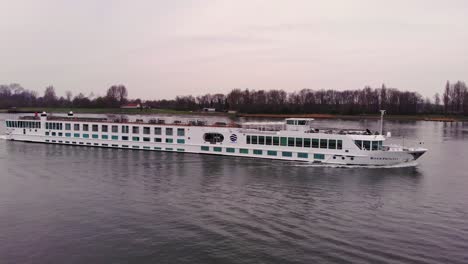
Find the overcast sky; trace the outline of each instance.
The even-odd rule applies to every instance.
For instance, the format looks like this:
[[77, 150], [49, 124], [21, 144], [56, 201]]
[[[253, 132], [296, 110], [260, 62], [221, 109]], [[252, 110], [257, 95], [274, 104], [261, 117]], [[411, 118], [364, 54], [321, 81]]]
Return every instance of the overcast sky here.
[[427, 97], [442, 91], [445, 81], [468, 80], [468, 0], [320, 0], [293, 1], [221, 0], [206, 1], [166, 0], [162, 1], [50, 0], [0, 0], [0, 84], [19, 83], [28, 89], [38, 90], [42, 93], [45, 86], [53, 84], [60, 96], [67, 90], [102, 95], [111, 84], [125, 84], [129, 90], [129, 96], [148, 99], [170, 98], [180, 95], [227, 92], [234, 88], [299, 90], [304, 88], [317, 89], [355, 89], [370, 85], [376, 87], [384, 83], [389, 87], [417, 91]]

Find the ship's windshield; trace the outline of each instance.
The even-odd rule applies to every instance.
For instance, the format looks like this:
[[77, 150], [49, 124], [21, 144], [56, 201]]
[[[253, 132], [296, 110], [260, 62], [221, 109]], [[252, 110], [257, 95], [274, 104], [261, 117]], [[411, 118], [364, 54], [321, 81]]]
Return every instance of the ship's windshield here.
[[383, 148], [383, 141], [379, 140], [380, 141], [373, 141], [359, 140], [355, 140], [354, 142], [357, 147], [362, 150], [373, 151], [382, 150]]

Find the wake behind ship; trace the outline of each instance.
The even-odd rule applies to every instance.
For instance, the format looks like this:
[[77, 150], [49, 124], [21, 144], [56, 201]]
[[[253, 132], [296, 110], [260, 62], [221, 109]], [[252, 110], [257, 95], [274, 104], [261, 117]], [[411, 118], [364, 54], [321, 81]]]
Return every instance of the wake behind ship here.
[[99, 147], [210, 154], [229, 156], [235, 156], [344, 165], [385, 166], [407, 163], [416, 160], [424, 154], [427, 150], [423, 148], [410, 148], [394, 145], [384, 145], [386, 137], [382, 135], [382, 131], [376, 132], [346, 129], [319, 129], [313, 128], [313, 119], [295, 118], [290, 118], [282, 122], [248, 122], [240, 124], [230, 124], [220, 123], [208, 124], [197, 121], [166, 123], [164, 119], [151, 120], [147, 123], [141, 122], [131, 122], [119, 120], [109, 120], [105, 118], [88, 118], [76, 117], [71, 113], [66, 117], [55, 117], [43, 113], [39, 116], [27, 116], [21, 117], [17, 120], [6, 120], [7, 134], [7, 139], [19, 141]]

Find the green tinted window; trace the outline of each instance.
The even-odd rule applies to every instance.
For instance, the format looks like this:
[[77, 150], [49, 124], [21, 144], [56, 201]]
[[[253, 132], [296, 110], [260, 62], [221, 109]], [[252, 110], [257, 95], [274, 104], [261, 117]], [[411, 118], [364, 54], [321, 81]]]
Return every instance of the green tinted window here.
[[323, 154], [314, 154], [314, 159], [324, 159], [325, 157], [325, 155]]
[[89, 138], [89, 134], [83, 134], [83, 138]]
[[287, 146], [287, 137], [282, 137], [280, 138], [281, 146]]
[[177, 139], [177, 143], [180, 144], [185, 144], [185, 139]]
[[226, 152], [230, 153], [234, 153], [235, 152], [235, 148], [226, 148]]
[[279, 137], [273, 137], [273, 145], [274, 145], [278, 146], [279, 144]]
[[267, 155], [272, 156], [277, 156], [277, 151], [268, 150], [267, 153]]
[[116, 135], [112, 135], [111, 139], [112, 137], [112, 140], [118, 140], [118, 136]]
[[295, 138], [291, 137], [288, 137], [288, 146], [290, 147], [294, 147], [295, 143]]
[[201, 146], [201, 150], [204, 151], [209, 151], [209, 147], [207, 146]]
[[74, 137], [80, 138], [78, 137], [80, 137], [80, 134], [78, 133], [74, 133]]
[[67, 137], [71, 137], [71, 133], [65, 133], [66, 138]]
[[312, 138], [312, 148], [318, 148], [319, 146], [319, 140], [314, 138], [313, 140]]
[[272, 145], [272, 137], [270, 136], [266, 136], [265, 139], [265, 144], [268, 145]]
[[292, 157], [292, 152], [282, 152], [282, 156], [285, 157]]
[[173, 143], [173, 139], [171, 138], [166, 138], [166, 143]]
[[249, 153], [248, 149], [241, 149], [243, 148], [239, 149], [239, 152], [242, 154], [248, 154]]
[[308, 158], [308, 153], [299, 153], [297, 154], [299, 158]]
[[303, 143], [304, 147], [309, 148], [311, 147], [311, 139], [309, 138], [304, 138], [304, 142]]
[[134, 136], [133, 138], [132, 136], [132, 141], [139, 141], [140, 140], [139, 137]]
[[154, 142], [162, 142], [162, 139], [160, 138], [154, 138]]
[[253, 154], [258, 155], [262, 155], [262, 150], [254, 149], [253, 152]]
[[92, 137], [94, 139], [98, 139], [99, 137], [99, 135], [95, 134], [93, 134]]
[[108, 139], [108, 135], [102, 135], [102, 139], [106, 139], [107, 140]]
[[221, 152], [222, 150], [222, 148], [220, 147], [215, 147], [212, 149], [216, 152]]

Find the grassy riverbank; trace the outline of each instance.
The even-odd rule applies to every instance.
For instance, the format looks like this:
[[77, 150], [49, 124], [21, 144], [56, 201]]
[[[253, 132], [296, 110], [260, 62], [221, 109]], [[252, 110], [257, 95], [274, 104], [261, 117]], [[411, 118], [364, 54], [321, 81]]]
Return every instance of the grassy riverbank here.
[[44, 108], [38, 107], [21, 107], [17, 108], [13, 111], [10, 109], [0, 109], [1, 113], [13, 112], [22, 113], [32, 113], [39, 112], [39, 113], [44, 111], [50, 113], [67, 113], [72, 110], [75, 113], [104, 114], [143, 114], [141, 115], [150, 114], [196, 114], [195, 112], [185, 111], [181, 111], [166, 109], [131, 109], [109, 108], [58, 108], [48, 107]]
[[[303, 118], [326, 119], [336, 119], [351, 120], [374, 119], [380, 119], [380, 114], [372, 115], [367, 114], [359, 115], [344, 115], [322, 114], [237, 114], [241, 117], [262, 118]], [[397, 120], [430, 121], [451, 122], [462, 121], [468, 121], [468, 116], [442, 115], [386, 115], [385, 118], [387, 120]]]
[[[24, 107], [14, 109], [19, 113], [32, 113], [45, 111], [49, 113], [67, 113], [72, 110], [75, 113], [102, 114], [138, 114], [142, 115], [157, 114], [170, 114], [189, 115], [230, 116], [230, 114], [219, 112], [213, 113], [209, 113], [186, 111], [180, 111], [168, 109], [131, 109], [109, 108], [55, 108]], [[359, 115], [345, 115], [323, 114], [248, 114], [238, 113], [237, 117], [264, 118], [303, 118], [326, 119], [360, 120], [367, 119], [380, 119], [380, 114], [371, 115], [367, 114]], [[468, 116], [452, 115], [386, 115], [385, 120], [402, 120], [425, 121], [455, 122], [458, 121], [468, 121]], [[10, 111], [7, 109], [0, 109], [0, 113], [6, 113]]]

